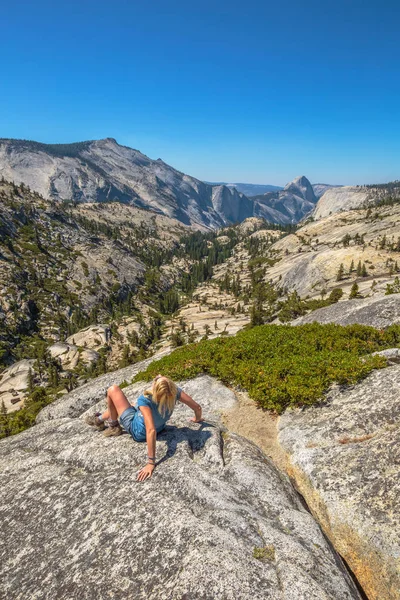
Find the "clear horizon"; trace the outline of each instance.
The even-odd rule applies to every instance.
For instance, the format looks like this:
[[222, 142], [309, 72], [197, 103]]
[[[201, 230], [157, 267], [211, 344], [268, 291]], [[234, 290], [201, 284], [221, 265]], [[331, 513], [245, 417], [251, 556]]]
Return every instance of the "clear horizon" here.
[[236, 0], [211, 2], [207, 0], [196, 6], [175, 0], [166, 4], [157, 0], [149, 7], [135, 1], [116, 0], [112, 5], [103, 1], [55, 5], [46, 0], [33, 4], [25, 2], [3, 7], [3, 28], [0, 46], [7, 60], [3, 66], [0, 102], [0, 137], [29, 139], [45, 143], [65, 143], [110, 137], [155, 159], [160, 157], [170, 165], [201, 180], [282, 185], [303, 174], [312, 182], [351, 185], [388, 182], [400, 178], [400, 46], [398, 42], [399, 2], [392, 0], [377, 1], [339, 0], [331, 5], [314, 0], [286, 0], [285, 5], [251, 0], [244, 6]]

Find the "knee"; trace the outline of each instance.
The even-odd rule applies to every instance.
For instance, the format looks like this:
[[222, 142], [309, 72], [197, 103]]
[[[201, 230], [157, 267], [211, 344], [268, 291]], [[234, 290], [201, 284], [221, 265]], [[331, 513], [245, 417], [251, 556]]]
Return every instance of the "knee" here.
[[119, 386], [115, 384], [108, 388], [107, 393], [109, 395], [111, 395], [120, 390]]

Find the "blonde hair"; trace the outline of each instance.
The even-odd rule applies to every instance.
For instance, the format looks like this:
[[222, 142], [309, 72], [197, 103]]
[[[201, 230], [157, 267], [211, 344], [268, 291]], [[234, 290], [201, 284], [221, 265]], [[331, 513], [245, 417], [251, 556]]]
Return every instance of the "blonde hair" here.
[[177, 386], [172, 380], [167, 377], [162, 376], [155, 379], [151, 388], [148, 389], [144, 392], [146, 396], [152, 396], [153, 401], [158, 405], [159, 412], [160, 412], [164, 418], [167, 411], [170, 413], [174, 410], [177, 393]]

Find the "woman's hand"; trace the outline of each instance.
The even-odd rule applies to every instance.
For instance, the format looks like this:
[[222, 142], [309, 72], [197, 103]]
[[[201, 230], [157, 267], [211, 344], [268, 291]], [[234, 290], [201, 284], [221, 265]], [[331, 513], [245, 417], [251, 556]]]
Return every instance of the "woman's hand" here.
[[202, 411], [200, 407], [200, 410], [196, 410], [195, 412], [195, 416], [189, 419], [191, 421], [195, 423], [198, 423], [202, 421]]
[[151, 477], [155, 467], [155, 465], [151, 464], [147, 464], [145, 467], [140, 470], [137, 476], [137, 481], [143, 481]]

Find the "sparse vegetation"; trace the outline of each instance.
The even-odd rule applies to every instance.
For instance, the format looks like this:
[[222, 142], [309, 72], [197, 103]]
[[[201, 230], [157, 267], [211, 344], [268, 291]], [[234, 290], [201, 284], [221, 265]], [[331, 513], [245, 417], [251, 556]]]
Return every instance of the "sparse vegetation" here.
[[270, 562], [275, 560], [275, 547], [272, 545], [265, 545], [267, 546], [259, 547], [254, 547], [253, 552], [253, 556], [254, 558], [263, 562]]
[[400, 282], [399, 277], [395, 277], [395, 278], [392, 284], [387, 284], [385, 294], [387, 295], [400, 293]]
[[286, 407], [312, 404], [318, 401], [333, 382], [342, 384], [353, 383], [365, 376], [373, 369], [385, 366], [387, 361], [381, 356], [371, 356], [371, 352], [399, 345], [400, 339], [400, 326], [393, 326], [384, 331], [365, 326], [357, 325], [342, 327], [338, 325], [323, 325], [316, 323], [297, 327], [285, 325], [265, 325], [239, 332], [236, 336], [206, 340], [177, 349], [172, 354], [153, 363], [146, 370], [135, 377], [135, 381], [150, 379], [160, 372], [177, 380], [191, 378], [204, 372], [219, 378], [225, 383], [237, 385], [246, 390], [261, 407], [281, 413]]

